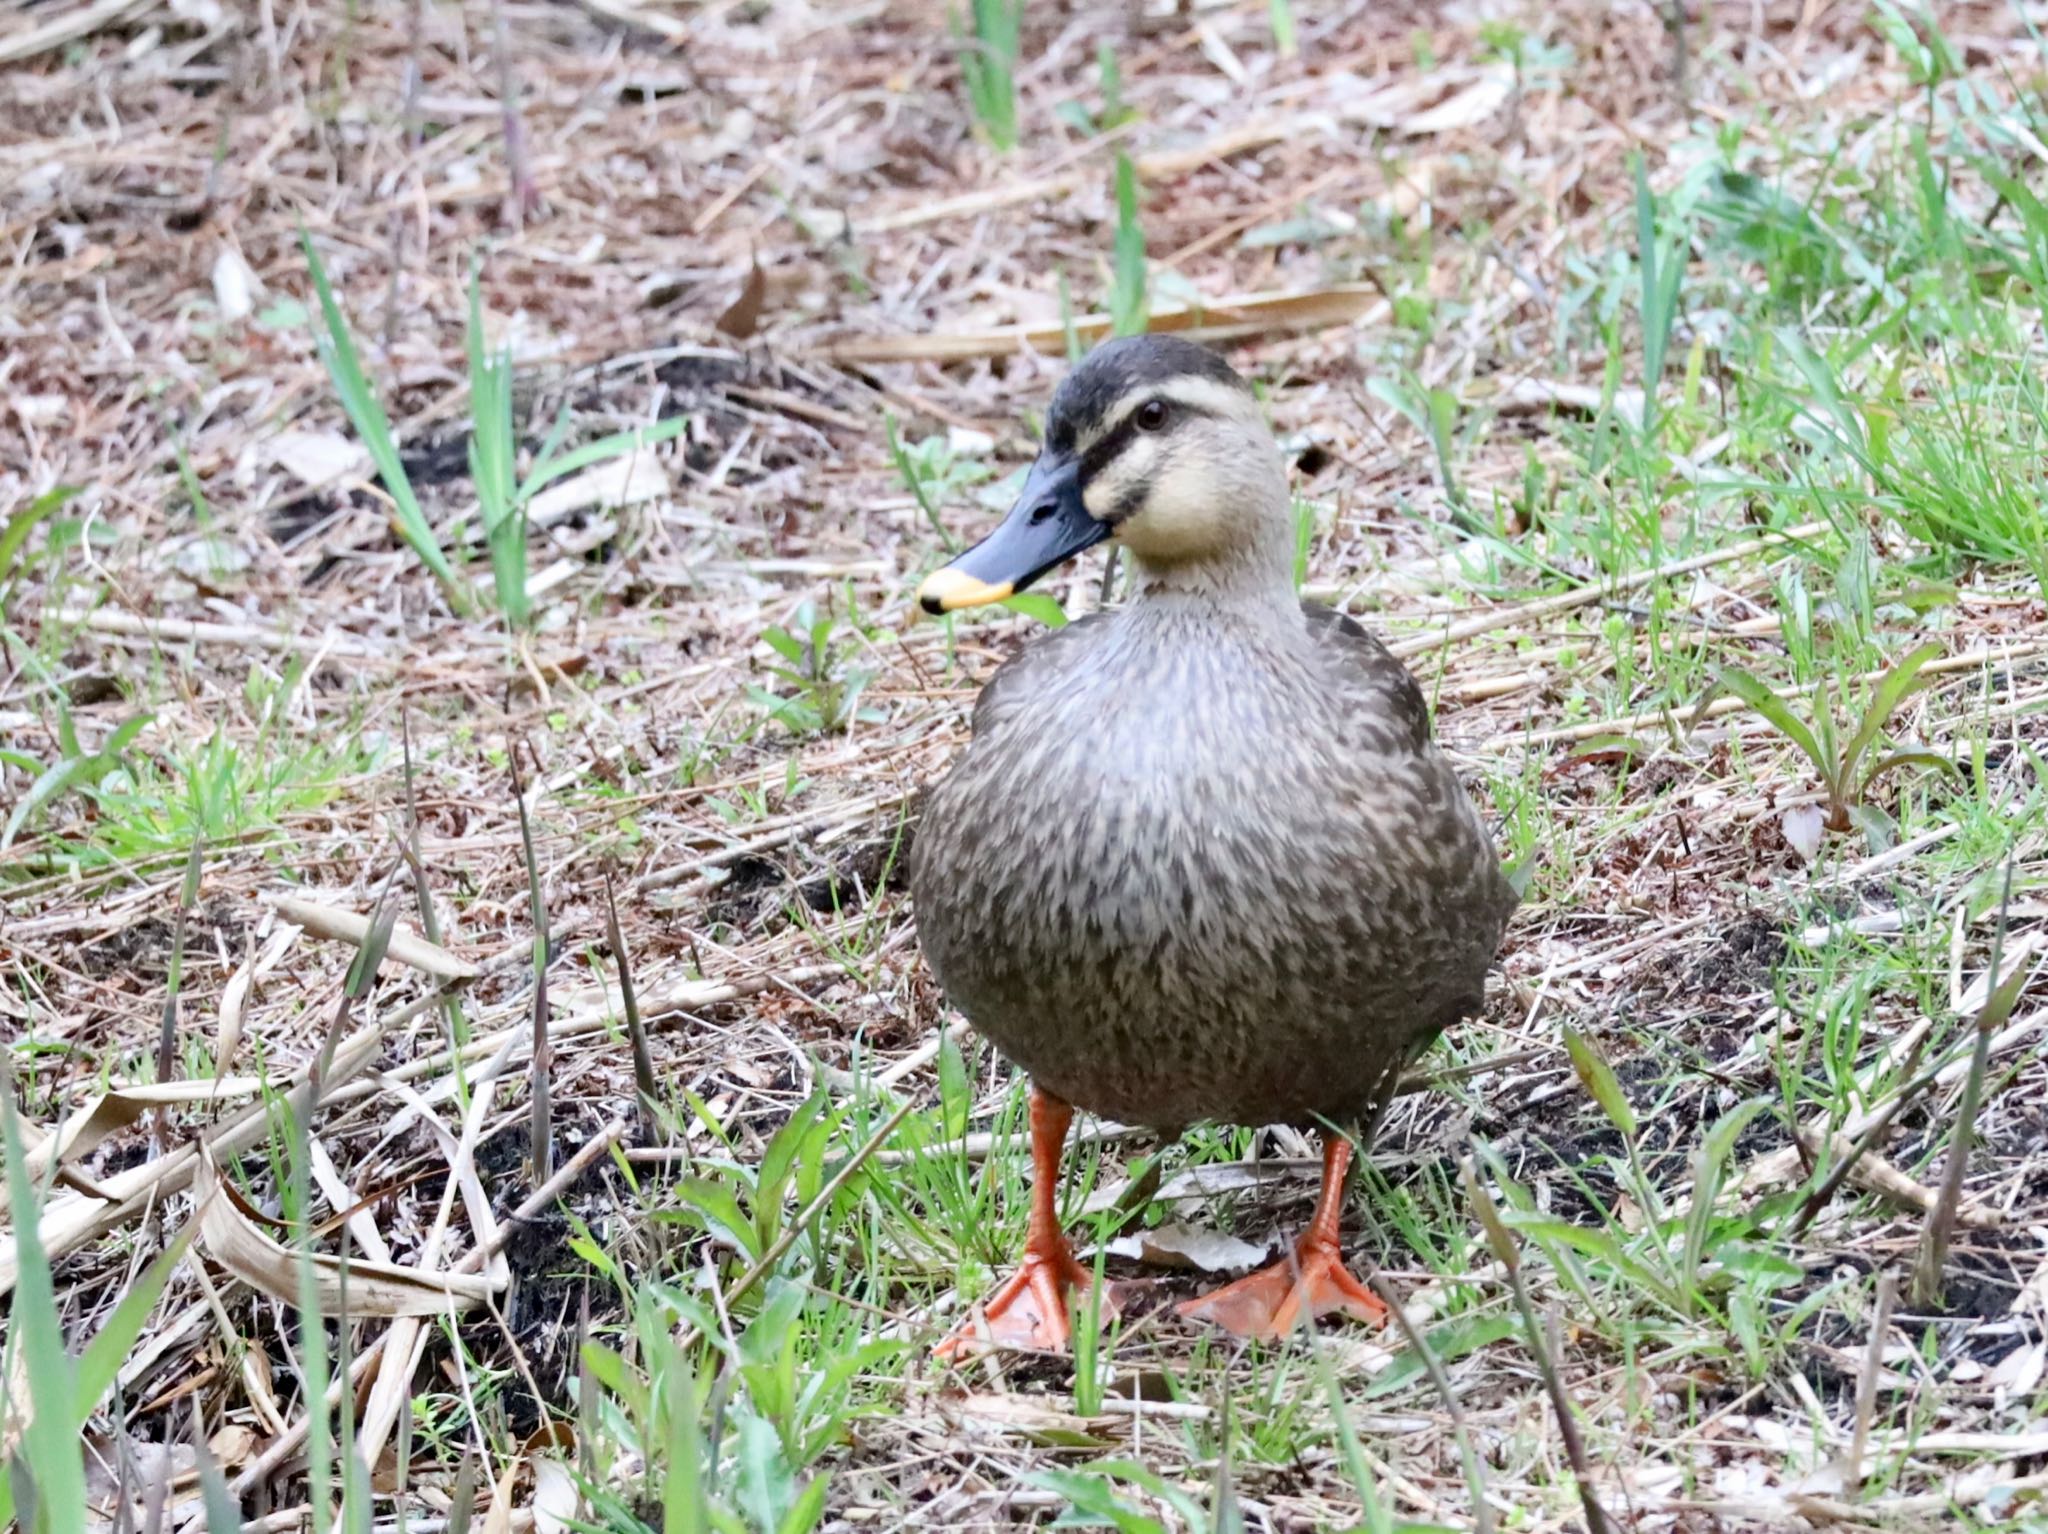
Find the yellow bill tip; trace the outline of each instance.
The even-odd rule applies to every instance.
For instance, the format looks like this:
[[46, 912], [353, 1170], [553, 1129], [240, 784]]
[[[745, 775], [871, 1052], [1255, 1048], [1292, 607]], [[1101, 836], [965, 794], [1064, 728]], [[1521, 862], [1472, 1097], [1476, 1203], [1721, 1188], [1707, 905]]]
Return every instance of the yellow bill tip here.
[[918, 600], [926, 612], [935, 615], [998, 602], [1014, 594], [1014, 582], [990, 584], [953, 566], [946, 566], [927, 576], [918, 589]]

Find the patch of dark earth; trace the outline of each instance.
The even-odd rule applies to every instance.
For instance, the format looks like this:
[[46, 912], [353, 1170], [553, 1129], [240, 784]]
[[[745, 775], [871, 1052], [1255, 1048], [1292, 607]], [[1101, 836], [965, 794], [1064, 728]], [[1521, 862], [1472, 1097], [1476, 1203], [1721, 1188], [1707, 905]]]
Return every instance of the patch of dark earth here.
[[716, 885], [716, 896], [705, 906], [705, 917], [711, 923], [742, 931], [749, 929], [779, 906], [792, 878], [789, 870], [775, 858], [748, 853], [724, 865], [725, 878]]
[[797, 894], [811, 910], [822, 913], [861, 910], [882, 889], [901, 891], [907, 888], [907, 861], [898, 842], [892, 838], [871, 840], [854, 846], [797, 885]]
[[[77, 951], [84, 970], [95, 979], [104, 979], [116, 974], [166, 979], [176, 931], [176, 913], [162, 916], [151, 915]], [[202, 904], [187, 917], [184, 934], [184, 960], [189, 972], [218, 962], [218, 953], [240, 954], [248, 920], [230, 901], [218, 900]]]
[[707, 920], [738, 930], [763, 929], [790, 912], [791, 896], [812, 911], [827, 913], [862, 910], [881, 889], [901, 891], [907, 886], [907, 863], [902, 844], [892, 837], [867, 840], [801, 874], [790, 867], [788, 859], [748, 854], [726, 866], [726, 875], [706, 909]]
[[469, 450], [469, 434], [465, 431], [440, 434], [423, 439], [400, 454], [401, 465], [415, 490], [433, 488], [470, 477]]
[[1783, 921], [1754, 911], [1736, 920], [1706, 953], [1694, 961], [1687, 971], [1685, 989], [1695, 992], [1752, 991], [1769, 987], [1773, 975], [1786, 956], [1788, 944]]

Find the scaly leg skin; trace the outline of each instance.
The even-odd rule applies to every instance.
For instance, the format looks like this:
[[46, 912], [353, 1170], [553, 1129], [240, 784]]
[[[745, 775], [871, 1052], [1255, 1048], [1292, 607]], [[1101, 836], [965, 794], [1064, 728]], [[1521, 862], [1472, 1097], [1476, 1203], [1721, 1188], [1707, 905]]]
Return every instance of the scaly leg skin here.
[[1288, 1256], [1246, 1277], [1180, 1306], [1179, 1313], [1188, 1318], [1210, 1321], [1243, 1338], [1273, 1339], [1288, 1335], [1300, 1321], [1339, 1311], [1365, 1322], [1383, 1322], [1387, 1309], [1368, 1287], [1352, 1275], [1344, 1265], [1339, 1245], [1342, 1192], [1353, 1150], [1348, 1139], [1331, 1133], [1324, 1141], [1322, 1188], [1311, 1224]]
[[[1033, 1086], [1029, 1114], [1034, 1174], [1032, 1205], [1021, 1267], [967, 1320], [936, 1347], [935, 1356], [952, 1362], [991, 1348], [1056, 1351], [1066, 1348], [1071, 1330], [1067, 1289], [1086, 1290], [1093, 1281], [1092, 1271], [1077, 1261], [1058, 1223], [1056, 1201], [1065, 1137], [1073, 1115], [1069, 1103]], [[1114, 1299], [1105, 1286], [1100, 1313], [1114, 1314]]]

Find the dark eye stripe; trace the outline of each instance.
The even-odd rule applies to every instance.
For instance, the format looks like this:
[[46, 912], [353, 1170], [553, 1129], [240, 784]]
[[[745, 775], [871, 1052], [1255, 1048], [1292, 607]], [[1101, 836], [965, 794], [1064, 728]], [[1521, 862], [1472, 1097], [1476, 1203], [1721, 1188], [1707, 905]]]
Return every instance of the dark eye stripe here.
[[[1142, 406], [1126, 414], [1108, 434], [1090, 446], [1081, 457], [1079, 468], [1080, 483], [1084, 486], [1099, 472], [1120, 455], [1129, 442], [1144, 430], [1136, 423]], [[1170, 429], [1180, 417], [1214, 417], [1214, 412], [1200, 406], [1174, 400], [1169, 402], [1172, 415], [1167, 424]], [[1156, 435], [1161, 428], [1155, 428], [1147, 435]]]

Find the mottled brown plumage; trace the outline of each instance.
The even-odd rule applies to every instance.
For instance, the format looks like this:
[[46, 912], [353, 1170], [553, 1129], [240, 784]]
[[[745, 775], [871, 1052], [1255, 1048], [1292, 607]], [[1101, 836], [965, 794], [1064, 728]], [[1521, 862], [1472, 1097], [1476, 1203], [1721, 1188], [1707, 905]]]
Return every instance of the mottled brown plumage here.
[[[1040, 638], [994, 674], [976, 705], [971, 744], [928, 798], [911, 871], [921, 945], [952, 1002], [1044, 1091], [1101, 1115], [1172, 1129], [1199, 1121], [1352, 1123], [1370, 1132], [1401, 1070], [1443, 1029], [1474, 1009], [1514, 901], [1482, 822], [1431, 735], [1427, 706], [1407, 669], [1354, 621], [1293, 594], [1291, 509], [1278, 453], [1249, 396], [1209, 353], [1151, 337], [1100, 349], [1058, 391], [1048, 423], [1047, 460], [1060, 453], [1084, 465], [1073, 494], [1134, 553], [1134, 594], [1126, 605]], [[1050, 500], [1011, 518], [1051, 526]]]
[[973, 743], [928, 799], [912, 873], [921, 944], [950, 998], [984, 1035], [1037, 1081], [1077, 1106], [1119, 1119], [1170, 1128], [1209, 1118], [1247, 1124], [1369, 1119], [1386, 1085], [1439, 1031], [1476, 1005], [1511, 902], [1483, 827], [1430, 735], [1416, 684], [1374, 638], [1328, 609], [1276, 604], [1253, 609], [1141, 597], [1120, 612], [1090, 618], [1038, 642], [996, 674], [975, 711]]

